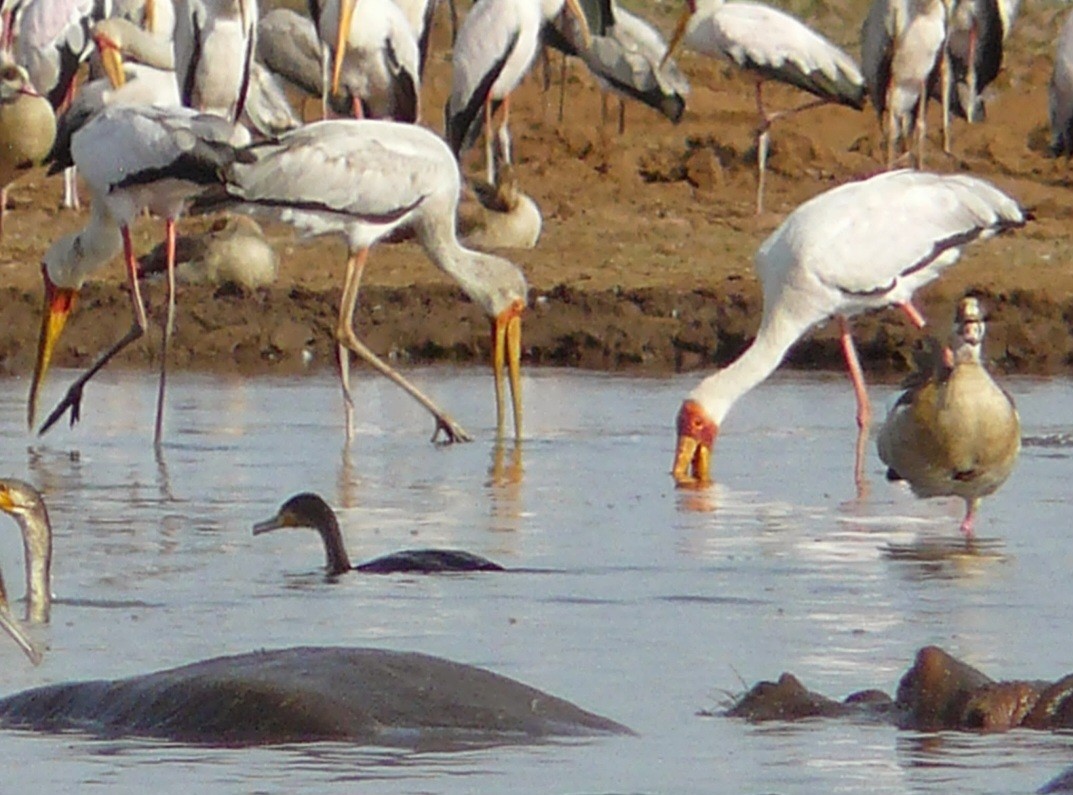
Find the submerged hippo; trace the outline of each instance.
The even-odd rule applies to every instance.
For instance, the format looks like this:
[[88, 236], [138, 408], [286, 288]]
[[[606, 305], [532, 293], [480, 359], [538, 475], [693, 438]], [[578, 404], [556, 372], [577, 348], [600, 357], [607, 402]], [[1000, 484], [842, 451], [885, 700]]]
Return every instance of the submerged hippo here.
[[757, 722], [771, 720], [793, 720], [809, 717], [845, 717], [861, 716], [889, 721], [901, 728], [928, 731], [950, 730], [1005, 731], [1014, 728], [1053, 730], [1073, 728], [1073, 674], [1054, 681], [996, 681], [938, 647], [928, 645], [917, 652], [913, 666], [901, 677], [894, 700], [879, 690], [865, 690], [838, 701], [806, 689], [793, 674], [784, 673], [777, 682], [759, 682], [730, 707], [724, 714]]
[[486, 670], [427, 655], [366, 648], [298, 647], [215, 658], [180, 667], [125, 679], [57, 684], [28, 690], [0, 700], [0, 727], [52, 731], [76, 730], [109, 736], [130, 735], [159, 737], [191, 743], [238, 745], [343, 740], [364, 744], [417, 747], [525, 742], [556, 735], [633, 734], [629, 728], [524, 684]]

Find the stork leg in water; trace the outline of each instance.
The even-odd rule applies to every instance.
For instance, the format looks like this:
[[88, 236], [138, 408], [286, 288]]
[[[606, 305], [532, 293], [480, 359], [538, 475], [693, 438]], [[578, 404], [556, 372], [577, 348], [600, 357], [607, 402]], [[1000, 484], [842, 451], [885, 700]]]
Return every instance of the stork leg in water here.
[[431, 439], [435, 442], [442, 431], [447, 443], [470, 441], [472, 437], [429, 398], [397, 371], [382, 360], [357, 337], [353, 327], [353, 317], [356, 306], [361, 279], [368, 253], [368, 248], [351, 253], [347, 262], [347, 269], [336, 331], [341, 381], [346, 409], [347, 439], [352, 438], [352, 425], [353, 403], [349, 386], [349, 352], [355, 352], [370, 365], [406, 391], [433, 415], [437, 425]]
[[[37, 432], [43, 436], [70, 408], [71, 414], [69, 423], [73, 426], [80, 418], [80, 409], [83, 389], [86, 383], [116, 355], [133, 342], [143, 336], [147, 328], [147, 317], [137, 277], [137, 268], [129, 228], [125, 226], [121, 229], [134, 321], [128, 332], [100, 356], [69, 388], [63, 399], [53, 410]], [[34, 412], [35, 396], [31, 395], [30, 414], [32, 418]]]
[[[757, 141], [756, 145], [758, 169], [758, 181], [756, 211], [757, 216], [762, 214], [765, 183], [766, 164], [769, 145], [769, 130], [776, 120], [793, 115], [806, 110], [828, 104], [827, 100], [821, 99], [813, 100], [797, 107], [769, 114], [764, 108], [762, 96], [763, 77], [756, 80], [756, 102], [760, 120], [760, 124], [757, 131]], [[620, 123], [620, 135], [624, 129], [624, 108]]]
[[[872, 416], [872, 410], [863, 376], [863, 372], [851, 333], [849, 321], [845, 316], [839, 315], [838, 320], [840, 328], [840, 340], [855, 395], [857, 407], [856, 420], [858, 427], [858, 435], [855, 450], [855, 464], [854, 469], [855, 483], [858, 489], [858, 495], [863, 497], [867, 485], [864, 476], [864, 462]], [[927, 322], [911, 302], [906, 302], [897, 305], [916, 328], [923, 329]]]
[[165, 223], [166, 266], [167, 292], [167, 312], [163, 332], [162, 349], [160, 365], [160, 376], [158, 389], [157, 410], [154, 431], [154, 445], [158, 450], [162, 442], [164, 402], [166, 382], [166, 369], [171, 337], [174, 325], [175, 301], [175, 254], [176, 236], [174, 219], [168, 218]]

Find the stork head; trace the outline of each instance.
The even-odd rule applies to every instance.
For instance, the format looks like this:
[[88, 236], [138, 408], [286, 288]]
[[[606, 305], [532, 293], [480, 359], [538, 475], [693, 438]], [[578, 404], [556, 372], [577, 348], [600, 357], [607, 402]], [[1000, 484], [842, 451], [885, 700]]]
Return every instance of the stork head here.
[[126, 78], [121, 50], [121, 43], [111, 30], [102, 23], [95, 28], [93, 35], [93, 39], [101, 61], [101, 65], [113, 89], [117, 89], [125, 84]]
[[586, 16], [580, 4], [580, 0], [567, 0], [560, 5], [565, 7], [575, 18], [579, 26], [584, 47], [586, 50], [590, 48], [592, 43], [592, 33]]
[[717, 424], [697, 401], [688, 399], [683, 402], [677, 417], [677, 441], [672, 473], [678, 486], [704, 486], [711, 482], [710, 467], [712, 451], [719, 428]]
[[332, 96], [338, 94], [343, 62], [346, 52], [353, 16], [358, 0], [340, 0], [339, 5], [338, 27], [334, 55], [332, 74], [331, 91]]
[[668, 45], [667, 50], [660, 62], [659, 68], [662, 69], [670, 59], [678, 45], [684, 36], [690, 21], [697, 10], [697, 0], [685, 0], [682, 13], [677, 22]]

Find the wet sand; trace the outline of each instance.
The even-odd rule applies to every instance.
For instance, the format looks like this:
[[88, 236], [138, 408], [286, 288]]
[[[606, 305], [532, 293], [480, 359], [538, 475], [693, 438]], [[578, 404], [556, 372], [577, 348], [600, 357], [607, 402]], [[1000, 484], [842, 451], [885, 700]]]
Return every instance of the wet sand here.
[[[780, 122], [773, 128], [766, 214], [755, 216], [754, 84], [724, 64], [683, 52], [679, 60], [694, 85], [685, 116], [677, 127], [643, 106], [629, 104], [627, 132], [619, 137], [612, 120], [601, 129], [599, 91], [581, 64], [570, 63], [564, 122], [557, 119], [558, 89], [543, 93], [540, 65], [512, 102], [514, 148], [521, 185], [542, 207], [545, 231], [536, 249], [504, 253], [524, 268], [533, 290], [523, 334], [526, 363], [654, 373], [711, 368], [731, 360], [750, 340], [759, 322], [760, 295], [751, 260], [756, 248], [795, 206], [832, 186], [879, 170], [883, 153], [875, 112], [824, 107]], [[1069, 373], [1073, 368], [1071, 243], [1068, 232], [1072, 180], [1069, 163], [1045, 158], [1047, 95], [1055, 36], [1065, 8], [1036, 4], [1023, 7], [1009, 40], [1004, 70], [989, 92], [988, 120], [976, 126], [955, 122], [953, 157], [941, 153], [937, 109], [932, 108], [928, 167], [942, 172], [963, 171], [988, 178], [1032, 210], [1036, 219], [1028, 228], [970, 248], [961, 262], [919, 297], [923, 315], [945, 334], [956, 299], [969, 289], [982, 291], [991, 310], [987, 354], [1001, 372]], [[199, 286], [180, 288], [173, 367], [278, 374], [334, 364], [332, 337], [346, 253], [338, 240], [298, 241], [284, 225], [265, 227], [281, 256], [280, 278], [273, 287], [250, 293]], [[488, 323], [411, 243], [378, 246], [369, 259], [356, 324], [373, 349], [402, 363], [485, 362], [489, 349]], [[58, 209], [62, 181], [41, 171], [15, 183], [0, 259], [0, 374], [27, 374], [32, 368], [41, 308], [40, 259], [53, 238], [82, 226], [87, 215]], [[87, 286], [56, 352], [57, 366], [80, 366], [130, 326], [129, 302], [119, 258]], [[882, 378], [907, 370], [918, 334], [895, 310], [858, 319], [856, 335], [868, 374]], [[423, 89], [423, 119], [438, 130], [450, 79], [446, 8], [437, 21], [433, 53]], [[866, 2], [809, 4], [809, 22], [856, 55]], [[790, 354], [790, 366], [822, 369], [842, 366], [835, 328], [831, 323], [798, 344]], [[159, 355], [158, 332], [131, 348], [118, 365], [145, 369]], [[161, 224], [144, 218], [134, 231], [138, 252], [145, 254], [160, 240]], [[800, 92], [773, 86], [764, 93], [770, 109], [790, 107], [804, 100]], [[679, 6], [671, 3], [642, 10], [668, 32]], [[148, 289], [155, 319], [162, 315], [163, 289], [158, 283]], [[463, 162], [467, 173], [480, 173], [480, 153], [473, 152]], [[179, 225], [184, 232], [203, 230], [210, 221], [195, 218]]]

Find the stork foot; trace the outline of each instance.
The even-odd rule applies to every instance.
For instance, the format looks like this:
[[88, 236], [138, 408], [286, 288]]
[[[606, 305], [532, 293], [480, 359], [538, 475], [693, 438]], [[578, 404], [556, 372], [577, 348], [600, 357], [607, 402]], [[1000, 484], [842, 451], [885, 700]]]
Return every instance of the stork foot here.
[[[467, 442], [472, 441], [472, 437], [459, 425], [446, 415], [442, 414], [435, 415], [436, 423], [436, 427], [430, 441], [435, 444], [449, 445], [460, 442]], [[441, 433], [444, 437], [442, 441], [438, 441]]]
[[85, 381], [79, 381], [71, 386], [61, 402], [54, 408], [38, 431], [39, 436], [44, 434], [61, 419], [64, 414], [70, 409], [70, 426], [73, 427], [80, 419], [80, 411]]

